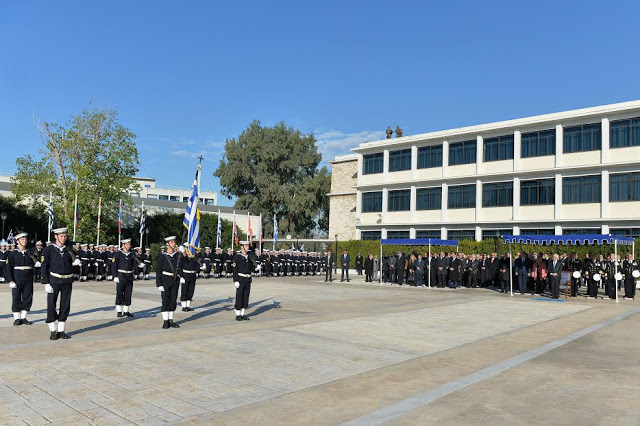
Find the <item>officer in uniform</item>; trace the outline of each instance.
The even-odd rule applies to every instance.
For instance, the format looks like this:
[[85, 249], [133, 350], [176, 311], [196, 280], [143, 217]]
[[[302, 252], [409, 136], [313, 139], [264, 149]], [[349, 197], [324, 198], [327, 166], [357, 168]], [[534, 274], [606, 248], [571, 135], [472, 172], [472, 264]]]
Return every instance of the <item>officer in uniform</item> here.
[[193, 297], [197, 278], [197, 274], [201, 266], [201, 260], [196, 255], [198, 250], [194, 249], [196, 253], [192, 254], [191, 252], [189, 243], [184, 243], [185, 251], [184, 249], [180, 264], [182, 273], [182, 283], [180, 300], [183, 312], [193, 311], [191, 304]]
[[148, 280], [149, 278], [150, 269], [152, 264], [152, 258], [150, 252], [150, 248], [145, 248], [145, 252], [142, 256], [142, 263], [144, 264], [143, 269], [143, 274], [144, 280]]
[[252, 279], [251, 276], [251, 272], [253, 268], [251, 257], [249, 255], [249, 245], [248, 241], [240, 241], [241, 251], [234, 256], [232, 265], [233, 269], [233, 278], [236, 289], [235, 311], [236, 317], [236, 321], [249, 320], [249, 319], [245, 314], [245, 309], [247, 309], [249, 305], [249, 299]]
[[8, 248], [7, 241], [3, 240], [1, 241], [0, 242], [0, 282], [5, 282], [4, 271], [7, 264], [7, 259], [8, 255], [7, 246]]
[[[635, 296], [636, 287], [635, 282], [637, 277], [634, 277], [634, 271], [640, 271], [640, 265], [638, 261], [633, 259], [632, 253], [628, 253], [626, 258], [622, 263], [622, 272], [624, 281], [625, 295], [625, 300], [633, 300]], [[638, 272], [635, 273], [638, 275]]]
[[[42, 284], [44, 284], [47, 295], [47, 316], [46, 321], [50, 331], [50, 340], [65, 339], [71, 338], [65, 332], [65, 324], [70, 311], [70, 307], [73, 279], [73, 266], [80, 266], [81, 260], [77, 259], [70, 246], [66, 244], [68, 236], [67, 228], [59, 228], [53, 230], [55, 242], [45, 248], [43, 252], [44, 258], [42, 265]], [[59, 311], [56, 309], [60, 298]]]
[[[598, 289], [598, 285], [604, 277], [604, 267], [598, 259], [597, 255], [593, 253], [591, 260], [586, 262], [584, 266], [585, 270], [585, 278], [587, 281], [587, 297], [592, 299], [597, 297]], [[600, 276], [600, 280], [595, 279], [596, 274]]]
[[131, 239], [125, 239], [121, 241], [122, 247], [113, 257], [111, 274], [116, 285], [116, 298], [115, 303], [118, 318], [123, 316], [132, 317], [133, 315], [129, 310], [131, 303], [132, 289], [136, 263], [136, 259], [134, 255], [131, 251]]
[[41, 264], [35, 256], [27, 250], [27, 233], [20, 233], [14, 238], [18, 245], [18, 248], [8, 253], [7, 262], [4, 272], [6, 281], [8, 281], [12, 291], [12, 311], [14, 318], [14, 326], [25, 324], [29, 325], [33, 324], [27, 319], [27, 313], [31, 310], [33, 295], [34, 271], [36, 266], [40, 268]]
[[179, 284], [184, 282], [180, 274], [181, 255], [176, 248], [176, 236], [170, 236], [165, 238], [166, 250], [158, 255], [156, 262], [156, 286], [161, 293], [162, 303], [161, 311], [163, 319], [163, 329], [176, 328], [180, 326], [174, 322], [173, 318], [177, 305], [177, 296]]
[[577, 257], [576, 253], [572, 253], [570, 258], [567, 263], [567, 267], [571, 273], [571, 297], [576, 297], [578, 294], [578, 290], [580, 283], [580, 277], [576, 278], [572, 275], [576, 272], [581, 272], [583, 268], [582, 261]]
[[41, 279], [41, 265], [43, 253], [43, 245], [42, 241], [38, 241], [37, 240], [35, 249], [33, 250], [33, 254], [39, 263], [39, 265], [38, 266], [34, 268], [34, 281], [38, 281], [38, 283]]

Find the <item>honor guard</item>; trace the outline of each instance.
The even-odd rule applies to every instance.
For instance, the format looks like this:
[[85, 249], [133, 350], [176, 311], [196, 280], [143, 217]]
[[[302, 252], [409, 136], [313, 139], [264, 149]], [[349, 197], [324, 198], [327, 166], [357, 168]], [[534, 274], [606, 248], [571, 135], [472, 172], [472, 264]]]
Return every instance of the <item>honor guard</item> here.
[[158, 255], [156, 263], [156, 286], [161, 293], [162, 303], [161, 311], [163, 320], [163, 329], [176, 328], [180, 327], [173, 320], [174, 313], [176, 309], [178, 288], [181, 281], [180, 274], [180, 266], [181, 256], [176, 249], [176, 236], [165, 237], [166, 248], [164, 252]]
[[625, 294], [625, 300], [633, 300], [635, 296], [636, 288], [636, 281], [640, 276], [640, 265], [638, 261], [633, 259], [632, 253], [628, 253], [627, 259], [625, 259], [622, 264], [622, 270], [624, 282]]
[[134, 269], [137, 266], [135, 257], [131, 249], [131, 239], [125, 239], [121, 241], [122, 247], [113, 257], [111, 274], [114, 276], [113, 280], [116, 284], [116, 296], [115, 305], [117, 313], [117, 317], [131, 317], [134, 315], [129, 312], [133, 287]]
[[7, 259], [8, 255], [7, 246], [8, 248], [7, 241], [3, 240], [1, 241], [0, 242], [0, 282], [5, 282], [4, 271], [7, 264]]
[[[70, 247], [66, 245], [68, 236], [67, 228], [59, 228], [53, 230], [55, 241], [44, 249], [44, 260], [42, 264], [42, 284], [44, 284], [47, 295], [47, 316], [46, 321], [50, 331], [50, 340], [65, 339], [71, 338], [65, 332], [65, 324], [70, 311], [70, 307], [73, 279], [73, 266], [79, 266], [81, 262], [75, 255]], [[59, 310], [57, 309], [58, 299], [60, 299]]]
[[235, 311], [236, 315], [236, 321], [249, 320], [249, 318], [244, 314], [249, 305], [249, 299], [252, 279], [251, 276], [251, 272], [253, 268], [252, 261], [248, 253], [249, 249], [249, 245], [248, 241], [243, 241], [240, 243], [241, 247], [241, 251], [234, 256], [232, 265], [233, 269], [233, 278], [236, 289]]
[[14, 327], [22, 324], [29, 325], [33, 324], [27, 318], [27, 314], [31, 309], [33, 297], [34, 269], [42, 265], [35, 256], [27, 250], [27, 233], [20, 233], [15, 237], [18, 247], [7, 255], [7, 264], [4, 271], [6, 281], [8, 281], [12, 291], [12, 311], [14, 318]]
[[152, 258], [150, 252], [150, 248], [146, 248], [145, 253], [142, 257], [142, 262], [144, 265], [143, 270], [143, 274], [144, 280], [148, 280], [149, 279], [149, 275], [152, 263]]
[[[185, 247], [181, 261], [182, 282], [180, 299], [182, 308], [184, 312], [193, 311], [191, 305], [195, 289], [195, 287], [198, 271], [200, 270], [201, 264], [200, 260], [197, 258], [196, 253], [192, 253], [189, 243], [185, 243], [184, 246]], [[194, 251], [198, 251], [194, 247]]]

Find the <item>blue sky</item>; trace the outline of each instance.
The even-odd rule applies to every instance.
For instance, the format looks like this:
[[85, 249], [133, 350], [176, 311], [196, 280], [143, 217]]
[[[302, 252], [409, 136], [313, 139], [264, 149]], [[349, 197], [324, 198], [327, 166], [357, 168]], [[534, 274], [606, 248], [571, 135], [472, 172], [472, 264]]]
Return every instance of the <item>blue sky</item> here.
[[[38, 150], [40, 142], [32, 117], [63, 123], [89, 105], [119, 110], [120, 121], [136, 134], [141, 158], [140, 175], [156, 177], [159, 186], [190, 187], [198, 154], [205, 155], [202, 189], [220, 190], [213, 173], [219, 162], [225, 139], [236, 136], [255, 118], [268, 125], [282, 121], [306, 133], [315, 132], [325, 161], [366, 140], [381, 139], [387, 125], [401, 125], [406, 135], [596, 105], [640, 99], [640, 32], [638, 28], [640, 2], [554, 1], [520, 2], [426, 1], [261, 1], [249, 2], [191, 1], [187, 2], [161, 1], [58, 2], [0, 0], [0, 126], [1, 172], [14, 173], [16, 158]], [[221, 196], [220, 205], [232, 204]]]

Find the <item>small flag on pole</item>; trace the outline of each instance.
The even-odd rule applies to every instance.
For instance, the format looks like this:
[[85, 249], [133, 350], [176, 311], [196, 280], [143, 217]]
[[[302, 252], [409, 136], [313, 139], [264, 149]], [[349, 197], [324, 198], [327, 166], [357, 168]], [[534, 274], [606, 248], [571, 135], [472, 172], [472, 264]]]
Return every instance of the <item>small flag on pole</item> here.
[[276, 244], [278, 239], [278, 232], [277, 217], [274, 213], [274, 232], [273, 249], [275, 252], [276, 248]]
[[196, 174], [192, 187], [192, 192], [188, 200], [184, 218], [183, 220], [183, 224], [188, 231], [187, 242], [189, 245], [189, 250], [192, 255], [194, 255], [196, 250], [200, 245], [200, 236], [199, 223], [200, 219], [198, 203], [199, 203], [199, 177], [201, 169], [201, 164], [198, 163]]
[[146, 213], [144, 207], [144, 201], [142, 204], [142, 209], [140, 223], [140, 234], [143, 235], [146, 231]]
[[248, 221], [248, 234], [249, 245], [252, 246], [253, 244], [253, 235], [252, 231], [250, 215], [248, 211], [247, 215]]
[[263, 236], [263, 228], [262, 219], [262, 215], [260, 212], [259, 229], [259, 240], [260, 250], [262, 250]]
[[119, 207], [118, 226], [118, 233], [121, 234], [122, 232], [122, 200], [120, 200], [119, 203]]
[[50, 240], [50, 235], [53, 228], [54, 222], [54, 215], [52, 197], [52, 192], [50, 192], [50, 201], [48, 211], [49, 218], [48, 229], [48, 236], [47, 238], [49, 242]]
[[238, 245], [239, 247], [239, 241], [238, 237], [236, 221], [235, 215], [235, 211], [234, 209], [233, 218], [233, 233], [232, 235], [233, 241], [237, 247]]
[[218, 211], [217, 230], [217, 239], [216, 248], [221, 248], [222, 244], [221, 237], [222, 239], [222, 230], [221, 223], [220, 210]]

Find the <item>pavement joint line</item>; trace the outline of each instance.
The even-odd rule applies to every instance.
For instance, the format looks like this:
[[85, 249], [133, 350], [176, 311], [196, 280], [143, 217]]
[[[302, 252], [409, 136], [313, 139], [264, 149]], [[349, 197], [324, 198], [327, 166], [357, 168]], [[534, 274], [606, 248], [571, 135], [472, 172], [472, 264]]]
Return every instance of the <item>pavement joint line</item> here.
[[425, 405], [484, 380], [538, 357], [548, 352], [635, 314], [640, 312], [640, 306], [613, 316], [569, 335], [510, 358], [429, 390], [359, 417], [343, 424], [345, 426], [364, 426], [380, 424], [396, 418]]

